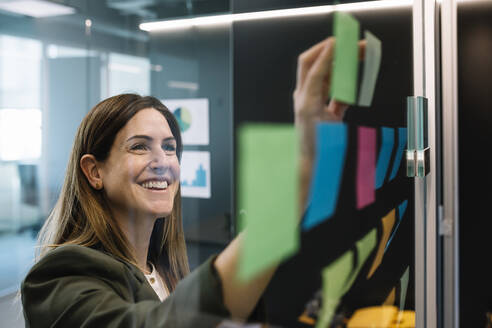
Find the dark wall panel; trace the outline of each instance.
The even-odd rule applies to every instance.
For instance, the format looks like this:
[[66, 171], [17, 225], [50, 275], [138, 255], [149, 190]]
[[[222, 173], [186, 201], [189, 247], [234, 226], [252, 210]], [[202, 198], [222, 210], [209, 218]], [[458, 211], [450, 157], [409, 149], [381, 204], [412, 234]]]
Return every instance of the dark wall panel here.
[[[302, 325], [296, 320], [321, 286], [320, 270], [348, 250], [372, 228], [377, 228], [379, 237], [381, 233], [380, 219], [404, 200], [409, 201], [401, 226], [377, 273], [368, 281], [364, 276], [369, 268], [365, 266], [350, 292], [344, 298], [338, 310], [340, 314], [349, 316], [355, 309], [371, 305], [381, 305], [393, 287], [397, 286], [406, 268], [410, 267], [410, 285], [407, 296], [406, 309], [414, 309], [413, 272], [414, 255], [413, 206], [413, 180], [405, 177], [403, 161], [396, 179], [386, 183], [377, 193], [375, 203], [361, 210], [355, 208], [354, 176], [357, 153], [357, 129], [360, 125], [375, 127], [406, 127], [406, 96], [413, 95], [412, 38], [412, 21], [411, 8], [376, 11], [357, 11], [352, 14], [361, 22], [361, 29], [367, 29], [380, 38], [383, 44], [383, 55], [379, 79], [376, 87], [373, 105], [369, 108], [352, 107], [346, 114], [345, 120], [349, 128], [348, 152], [336, 212], [330, 219], [317, 227], [302, 234], [300, 252], [280, 266], [266, 292], [266, 300], [270, 323], [289, 327]], [[247, 122], [270, 122], [293, 123], [292, 93], [295, 87], [295, 80], [297, 57], [301, 52], [332, 34], [332, 14], [314, 16], [238, 22], [233, 25], [234, 75], [234, 129]]]
[[492, 312], [492, 263], [490, 259], [490, 234], [492, 230], [492, 223], [490, 211], [492, 172], [489, 152], [492, 147], [492, 140], [490, 131], [492, 127], [492, 100], [490, 96], [492, 69], [492, 3], [480, 2], [460, 3], [458, 7], [458, 87], [459, 189], [459, 257], [460, 327], [486, 327], [486, 312]]

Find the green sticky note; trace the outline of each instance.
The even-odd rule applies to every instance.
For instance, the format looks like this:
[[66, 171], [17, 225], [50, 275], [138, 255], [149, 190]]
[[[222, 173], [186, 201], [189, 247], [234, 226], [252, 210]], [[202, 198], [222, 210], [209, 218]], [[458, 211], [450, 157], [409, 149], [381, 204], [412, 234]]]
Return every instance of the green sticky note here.
[[354, 104], [356, 101], [357, 86], [358, 68], [358, 43], [360, 27], [358, 22], [354, 17], [347, 13], [335, 12], [334, 17], [334, 24], [335, 44], [333, 70], [331, 85], [331, 97], [348, 104]]
[[242, 126], [239, 131], [238, 138], [238, 208], [240, 215], [239, 221], [240, 231], [245, 230], [244, 242], [242, 246], [239, 267], [239, 278], [244, 281], [249, 280], [257, 274], [289, 257], [297, 251], [299, 246], [298, 177], [298, 137], [294, 126], [290, 124], [256, 124]]
[[356, 248], [358, 253], [356, 266], [352, 270], [353, 262], [353, 252], [349, 251], [345, 253], [331, 264], [323, 269], [322, 274], [322, 307], [318, 315], [318, 319], [316, 323], [316, 328], [328, 327], [334, 315], [339, 302], [343, 295], [348, 292], [355, 280], [363, 265], [375, 247], [377, 242], [377, 231], [375, 227], [360, 240], [356, 242]]
[[381, 41], [369, 31], [365, 31], [365, 37], [366, 43], [363, 74], [361, 86], [359, 94], [358, 106], [370, 106], [372, 102], [373, 96], [378, 75], [381, 61], [382, 49]]
[[352, 273], [352, 274], [348, 282], [346, 287], [346, 291], [348, 291], [357, 277], [364, 263], [365, 263], [369, 256], [376, 246], [377, 242], [377, 231], [374, 227], [370, 232], [366, 234], [363, 238], [356, 242], [356, 246], [358, 254], [356, 266]]
[[400, 303], [399, 308], [400, 312], [404, 310], [405, 306], [406, 296], [408, 287], [409, 277], [409, 268], [408, 266], [400, 280]]
[[318, 315], [318, 318], [316, 324], [316, 328], [321, 328], [328, 327], [331, 321], [340, 300], [346, 291], [346, 284], [351, 275], [353, 260], [353, 251], [348, 251], [328, 266], [322, 270], [322, 307]]

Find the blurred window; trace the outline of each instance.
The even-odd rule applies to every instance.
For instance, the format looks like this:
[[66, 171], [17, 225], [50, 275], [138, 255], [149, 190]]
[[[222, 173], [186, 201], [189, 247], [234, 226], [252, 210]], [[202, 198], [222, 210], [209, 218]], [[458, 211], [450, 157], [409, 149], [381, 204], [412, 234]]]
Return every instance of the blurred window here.
[[42, 70], [43, 48], [42, 42], [37, 40], [0, 34], [0, 296], [6, 295], [18, 289], [19, 283], [31, 265], [34, 255], [35, 233], [40, 220], [38, 173], [38, 164], [42, 154], [42, 96]]
[[36, 40], [5, 35], [0, 35], [0, 108], [40, 108], [41, 100], [41, 69], [42, 47], [41, 42]]
[[0, 109], [0, 160], [5, 161], [33, 160], [38, 159], [41, 155], [41, 110], [37, 109]]
[[51, 59], [60, 58], [67, 58], [65, 57], [74, 58], [79, 57], [96, 56], [98, 52], [94, 51], [89, 51], [85, 49], [51, 44], [47, 48], [47, 57]]
[[127, 55], [114, 53], [110, 53], [108, 57], [108, 96], [113, 96], [122, 93], [136, 93], [145, 96], [150, 94], [150, 62], [148, 58]]

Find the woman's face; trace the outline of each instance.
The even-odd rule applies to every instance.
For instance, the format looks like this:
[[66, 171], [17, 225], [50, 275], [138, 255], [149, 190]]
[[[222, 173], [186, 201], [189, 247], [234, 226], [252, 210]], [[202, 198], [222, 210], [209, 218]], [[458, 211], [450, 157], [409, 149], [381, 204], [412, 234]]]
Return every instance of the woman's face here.
[[151, 217], [155, 218], [167, 216], [172, 212], [174, 199], [179, 185], [180, 168], [176, 152], [177, 144], [166, 119], [160, 112], [152, 108], [148, 108], [138, 111], [117, 134], [111, 149], [108, 159], [102, 163], [101, 176], [105, 192], [109, 201], [111, 209], [116, 216]]

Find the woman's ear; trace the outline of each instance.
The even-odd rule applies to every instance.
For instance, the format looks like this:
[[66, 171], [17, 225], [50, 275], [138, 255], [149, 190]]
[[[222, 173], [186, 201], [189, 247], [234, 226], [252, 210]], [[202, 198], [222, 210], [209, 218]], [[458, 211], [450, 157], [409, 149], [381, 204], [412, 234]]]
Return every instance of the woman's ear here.
[[94, 189], [99, 190], [103, 189], [103, 183], [101, 175], [99, 171], [98, 161], [96, 159], [94, 155], [90, 154], [84, 154], [80, 160], [80, 166], [89, 183]]

